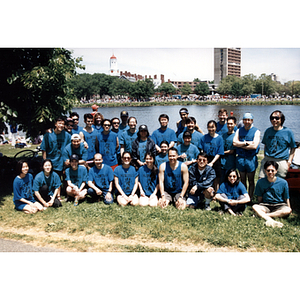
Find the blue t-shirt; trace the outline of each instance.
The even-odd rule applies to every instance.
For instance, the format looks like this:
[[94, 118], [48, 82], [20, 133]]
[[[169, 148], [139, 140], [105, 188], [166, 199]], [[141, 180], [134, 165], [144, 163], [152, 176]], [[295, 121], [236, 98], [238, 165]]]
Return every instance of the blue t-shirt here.
[[55, 190], [61, 186], [61, 181], [59, 176], [57, 173], [53, 172], [50, 173], [49, 177], [46, 177], [43, 171], [42, 171], [36, 175], [34, 179], [33, 186], [33, 190], [35, 191], [39, 191], [39, 190], [43, 185], [47, 185], [49, 190], [49, 191], [48, 195], [52, 196], [53, 195]]
[[138, 175], [139, 181], [142, 187], [145, 194], [145, 195], [149, 197], [154, 191], [158, 183], [158, 174], [156, 174], [156, 176], [154, 180], [152, 180], [150, 175], [152, 170], [150, 169], [145, 165], [144, 165], [140, 167], [138, 171]]
[[94, 184], [104, 192], [107, 193], [109, 189], [110, 182], [112, 182], [114, 178], [112, 168], [104, 164], [103, 164], [101, 169], [99, 169], [95, 166], [90, 169], [89, 172], [88, 177], [88, 181], [90, 181], [94, 182]]
[[201, 139], [199, 144], [199, 148], [201, 149], [210, 156], [214, 156], [218, 154], [220, 155], [224, 155], [224, 149], [223, 140], [222, 136], [218, 135], [219, 136], [212, 138], [209, 134], [205, 134]]
[[[192, 142], [192, 144], [198, 147], [200, 140], [203, 136], [203, 134], [195, 130], [194, 131], [192, 134], [191, 144]], [[178, 137], [177, 142], [179, 142], [181, 144], [185, 143], [184, 142], [183, 137], [183, 133], [181, 133]]]
[[169, 162], [166, 162], [166, 165], [164, 175], [164, 185], [165, 191], [166, 191], [171, 194], [175, 194], [180, 193], [182, 189], [183, 183], [181, 172], [181, 166], [182, 162], [178, 162], [178, 167], [174, 170], [172, 170], [169, 164]]
[[187, 155], [186, 159], [183, 159], [179, 158], [177, 159], [184, 162], [187, 161], [191, 161], [197, 159], [198, 153], [199, 155], [199, 150], [196, 146], [192, 144], [188, 145], [180, 144], [175, 147], [178, 151], [178, 155], [180, 155], [184, 153]]
[[129, 129], [127, 130], [126, 130], [121, 134], [120, 141], [120, 145], [124, 145], [124, 151], [126, 152], [130, 152], [130, 154], [132, 149], [132, 145], [133, 141], [137, 138], [137, 130], [135, 133], [131, 133]]
[[[236, 156], [235, 151], [233, 154], [225, 155], [221, 156], [221, 163], [222, 169], [227, 170], [231, 169], [231, 168], [235, 169], [236, 167]], [[235, 133], [229, 134], [227, 132], [222, 135], [224, 146], [224, 151], [233, 150], [235, 150], [235, 148], [233, 145], [233, 139], [235, 135]]]
[[93, 160], [95, 153], [96, 155], [96, 150], [95, 146], [96, 142], [96, 138], [98, 134], [98, 133], [94, 128], [93, 131], [89, 133], [85, 130], [82, 131], [84, 138], [88, 145], [88, 150], [87, 148], [88, 155], [87, 161]]
[[[19, 201], [22, 198], [30, 201], [35, 202], [33, 195], [33, 188], [32, 190], [33, 184], [33, 178], [32, 174], [28, 173], [27, 173], [25, 177], [21, 179], [18, 175], [14, 180], [13, 185], [13, 195], [14, 193], [13, 201], [16, 207]], [[25, 203], [21, 202], [22, 203], [26, 205]]]
[[116, 167], [114, 171], [114, 176], [116, 176], [118, 178], [120, 187], [127, 196], [130, 195], [133, 189], [135, 183], [135, 179], [138, 175], [138, 174], [133, 166], [128, 166], [130, 167], [126, 169], [121, 165], [117, 167]]
[[[226, 123], [223, 125], [222, 125], [218, 122], [217, 121], [217, 126], [216, 133], [220, 135], [224, 135], [223, 134], [228, 132], [228, 130], [227, 123]], [[234, 133], [237, 129], [236, 125], [234, 128]]]
[[87, 182], [88, 176], [86, 167], [79, 165], [77, 170], [73, 170], [71, 167], [66, 169], [65, 174], [66, 172], [66, 181], [70, 181], [79, 188], [83, 182]]
[[293, 131], [286, 127], [284, 127], [280, 130], [276, 131], [272, 126], [265, 131], [262, 141], [263, 144], [265, 144], [265, 155], [279, 159], [288, 160], [289, 156], [289, 152], [290, 148], [295, 148], [297, 147], [295, 141]]
[[177, 132], [176, 130], [176, 135], [177, 137], [187, 129], [187, 127], [182, 125], [182, 120], [180, 120], [179, 124], [178, 122]]
[[51, 160], [53, 165], [53, 169], [58, 171], [62, 171], [64, 162], [63, 157], [63, 152], [66, 146], [70, 143], [71, 143], [71, 135], [67, 132], [63, 130], [60, 134], [56, 134], [54, 131], [50, 133], [48, 132], [44, 135], [43, 140], [41, 144], [41, 150], [42, 150], [46, 152], [46, 158]]
[[230, 199], [237, 200], [239, 196], [246, 194], [248, 194], [248, 193], [243, 183], [241, 182], [238, 183], [238, 185], [231, 186], [228, 182], [223, 182], [220, 186], [219, 190], [216, 192], [219, 194], [226, 194], [227, 198]]
[[147, 140], [143, 141], [140, 138], [139, 143], [139, 149], [140, 159], [138, 159], [142, 162], [145, 162], [146, 148], [147, 144]]
[[285, 199], [289, 199], [289, 191], [288, 184], [286, 180], [279, 177], [276, 177], [276, 181], [271, 183], [270, 183], [266, 177], [259, 179], [256, 184], [255, 191], [255, 195], [259, 196], [257, 197], [262, 197], [262, 201], [263, 203], [276, 204], [285, 202]]
[[158, 168], [159, 168], [160, 165], [165, 162], [169, 161], [167, 152], [165, 155], [161, 153], [155, 157], [155, 163]]
[[161, 127], [153, 132], [151, 137], [156, 145], [160, 146], [160, 144], [162, 141], [166, 141], [170, 144], [172, 141], [176, 142], [177, 140], [176, 134], [175, 131], [169, 128], [166, 128], [166, 130], [162, 130]]
[[77, 126], [76, 130], [74, 126], [72, 129], [72, 136], [74, 134], [78, 134], [83, 131], [83, 127], [79, 126]]
[[75, 149], [72, 145], [72, 143], [68, 144], [65, 148], [63, 152], [63, 158], [64, 162], [70, 158], [72, 154], [77, 154], [79, 158], [79, 160], [83, 160], [86, 161], [88, 156], [88, 154], [87, 150], [84, 146], [83, 142], [81, 142], [79, 148]]
[[117, 135], [116, 133], [111, 131], [107, 134], [104, 134], [103, 131], [97, 136], [99, 148], [99, 152], [102, 156], [103, 160], [103, 163], [109, 166], [113, 166], [118, 164], [117, 155]]
[[93, 129], [97, 131], [97, 134], [101, 133], [103, 131], [103, 127], [100, 125], [94, 125], [93, 123], [92, 128], [95, 128]]

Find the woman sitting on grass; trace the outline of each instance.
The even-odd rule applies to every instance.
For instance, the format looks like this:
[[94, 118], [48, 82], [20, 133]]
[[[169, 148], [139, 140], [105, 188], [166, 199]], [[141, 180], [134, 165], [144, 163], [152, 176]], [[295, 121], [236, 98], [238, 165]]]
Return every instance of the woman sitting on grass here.
[[219, 189], [216, 194], [216, 200], [219, 201], [223, 211], [227, 211], [234, 216], [242, 214], [246, 207], [246, 203], [250, 202], [250, 198], [244, 185], [240, 181], [240, 177], [238, 173], [235, 169], [231, 169], [226, 172], [225, 181], [221, 185]]
[[32, 174], [28, 173], [29, 169], [28, 163], [21, 160], [17, 162], [16, 171], [18, 175], [14, 180], [13, 185], [13, 191], [14, 195], [13, 200], [15, 205], [15, 209], [22, 211], [28, 214], [35, 213], [44, 209], [42, 205], [34, 199], [32, 190], [33, 184], [33, 178]]
[[130, 152], [125, 151], [122, 155], [122, 165], [115, 168], [114, 172], [114, 176], [115, 186], [117, 190], [116, 197], [117, 195], [117, 201], [121, 206], [125, 206], [128, 204], [135, 206], [139, 204], [139, 199], [136, 193], [138, 186], [138, 174], [135, 169], [131, 164], [130, 166], [131, 160], [131, 156]]
[[36, 175], [33, 184], [33, 188], [36, 199], [43, 205], [45, 209], [51, 206], [55, 208], [62, 206], [60, 201], [57, 197], [59, 189], [61, 185], [61, 181], [59, 175], [55, 172], [53, 172], [53, 165], [50, 159], [45, 159], [42, 164], [42, 171]]
[[155, 159], [155, 155], [149, 152], [145, 154], [145, 159], [146, 165], [141, 166], [138, 171], [139, 185], [140, 192], [139, 205], [142, 206], [157, 206], [158, 202], [157, 194], [158, 188], [158, 168], [154, 165]]

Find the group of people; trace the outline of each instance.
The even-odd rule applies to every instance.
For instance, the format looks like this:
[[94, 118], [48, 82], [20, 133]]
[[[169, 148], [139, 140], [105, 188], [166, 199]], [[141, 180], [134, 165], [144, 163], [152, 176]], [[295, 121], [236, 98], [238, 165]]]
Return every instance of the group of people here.
[[264, 155], [258, 180], [255, 187], [254, 177], [258, 164], [257, 156], [260, 143], [260, 131], [253, 125], [254, 119], [252, 113], [245, 113], [242, 120], [237, 124], [236, 118], [228, 113], [226, 109], [220, 109], [218, 113], [218, 121], [210, 120], [207, 124], [207, 134], [202, 131], [194, 117], [190, 117], [187, 108], [181, 108], [179, 112], [181, 119], [176, 123], [177, 132], [168, 127], [169, 119], [168, 114], [161, 114], [158, 119], [161, 126], [150, 134], [147, 125], [141, 124], [137, 130], [137, 118], [130, 116], [127, 111], [121, 111], [120, 118], [106, 119], [98, 112], [96, 104], [92, 112], [84, 115], [85, 128], [79, 126], [79, 115], [74, 111], [69, 118], [61, 117], [57, 118], [53, 128], [49, 129], [44, 135], [41, 145], [43, 160], [42, 171], [33, 178], [26, 161], [20, 161], [17, 168], [18, 174], [14, 182], [14, 202], [17, 210], [22, 210], [26, 213], [34, 213], [50, 206], [57, 207], [61, 206], [62, 194], [66, 195], [68, 200], [73, 200], [75, 206], [88, 195], [95, 200], [103, 200], [106, 205], [116, 201], [120, 206], [132, 205], [165, 207], [173, 203], [178, 210], [188, 208], [211, 210], [210, 203], [213, 200], [219, 201], [223, 212], [228, 212], [232, 215], [241, 215], [255, 194], [258, 198], [259, 204], [253, 205], [253, 210], [266, 221], [266, 226], [283, 227], [282, 223], [274, 220], [273, 217], [287, 217], [291, 212], [288, 186], [285, 177], [294, 157], [296, 146], [293, 133], [289, 128], [283, 126], [285, 118], [282, 112], [278, 110], [271, 113], [270, 120], [272, 126], [265, 131], [262, 141], [264, 145]]

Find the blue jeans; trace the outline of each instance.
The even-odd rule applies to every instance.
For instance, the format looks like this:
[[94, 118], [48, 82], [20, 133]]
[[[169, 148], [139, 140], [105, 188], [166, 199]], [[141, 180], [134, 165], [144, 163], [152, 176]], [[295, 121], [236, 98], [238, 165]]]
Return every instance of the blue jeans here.
[[[107, 192], [104, 192], [103, 190], [102, 196], [101, 194], [100, 198], [103, 198], [103, 202], [106, 204], [112, 204], [114, 200], [113, 197], [113, 196], [111, 193], [112, 199], [112, 200], [107, 199]], [[88, 195], [92, 197], [92, 199], [94, 199], [100, 196], [97, 195], [95, 190], [91, 188], [88, 188], [87, 193]]]

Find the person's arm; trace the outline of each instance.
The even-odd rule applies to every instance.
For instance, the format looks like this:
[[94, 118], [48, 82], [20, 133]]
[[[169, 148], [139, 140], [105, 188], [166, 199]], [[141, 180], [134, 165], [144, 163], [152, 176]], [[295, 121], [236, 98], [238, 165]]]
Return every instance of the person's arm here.
[[38, 191], [34, 191], [34, 193], [39, 202], [45, 207], [46, 207], [50, 206], [48, 204], [42, 197]]
[[169, 145], [169, 149], [175, 146], [175, 141], [171, 141]]
[[120, 148], [120, 156], [122, 157], [123, 154], [125, 150], [125, 146], [122, 144]]
[[86, 183], [87, 182], [83, 181], [79, 189], [79, 192], [83, 190], [85, 187]]
[[46, 151], [44, 150], [42, 150], [42, 157], [44, 161], [46, 158]]
[[109, 185], [109, 188], [107, 192], [106, 197], [108, 200], [112, 200], [113, 196], [112, 198], [112, 194], [113, 182], [111, 181]]
[[182, 190], [180, 194], [180, 196], [182, 199], [185, 195], [189, 184], [189, 175], [187, 166], [184, 164], [182, 164], [181, 167], [181, 171], [184, 184], [183, 185]]
[[114, 180], [116, 189], [117, 189], [121, 196], [123, 196], [127, 201], [128, 199], [128, 198], [126, 194], [124, 192], [119, 184], [119, 180], [117, 176], [114, 176]]
[[286, 202], [289, 208], [291, 208], [290, 201], [289, 197], [288, 199], [285, 199]]
[[165, 200], [164, 187], [164, 177], [165, 165], [167, 164], [163, 163], [162, 163], [159, 168], [159, 187], [161, 195], [162, 200]]
[[101, 195], [102, 193], [101, 189], [100, 189], [95, 185], [93, 181], [88, 181], [88, 186], [94, 190], [95, 190], [95, 191], [97, 195]]
[[120, 138], [116, 137], [116, 153], [118, 151], [119, 147], [119, 139]]
[[218, 154], [216, 154], [214, 158], [208, 165], [212, 167], [215, 162], [219, 159], [220, 155]]
[[255, 133], [255, 135], [253, 141], [247, 141], [246, 143], [246, 147], [243, 148], [247, 150], [252, 150], [257, 149], [258, 145], [259, 147], [260, 139], [260, 132], [258, 129]]
[[235, 135], [233, 139], [233, 146], [237, 147], [242, 148], [246, 145], [246, 141], [239, 141], [239, 129], [238, 129], [235, 134]]
[[296, 148], [291, 148], [288, 160], [288, 167], [290, 167], [290, 165], [291, 165], [295, 154]]
[[138, 186], [138, 182], [139, 184], [138, 180], [138, 176], [136, 176], [134, 186], [130, 195], [130, 196], [134, 196], [136, 193]]

